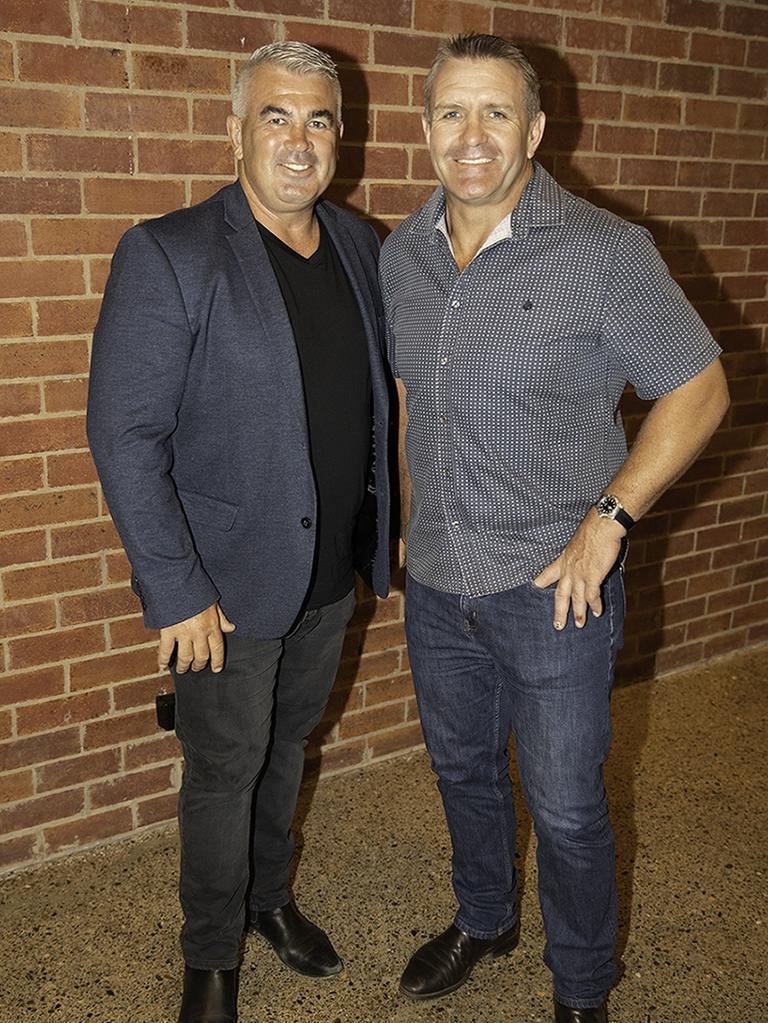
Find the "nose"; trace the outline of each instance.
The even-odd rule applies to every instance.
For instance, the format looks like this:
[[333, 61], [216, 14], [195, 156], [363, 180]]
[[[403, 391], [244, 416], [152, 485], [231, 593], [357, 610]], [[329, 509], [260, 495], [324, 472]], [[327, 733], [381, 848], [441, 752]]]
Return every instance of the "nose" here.
[[469, 147], [474, 147], [478, 146], [484, 142], [486, 138], [485, 128], [481, 118], [478, 114], [470, 113], [465, 120], [463, 125], [462, 138], [463, 143]]
[[301, 122], [295, 122], [290, 126], [289, 135], [289, 143], [292, 148], [302, 150], [307, 150], [311, 148], [311, 143], [307, 133], [305, 124]]

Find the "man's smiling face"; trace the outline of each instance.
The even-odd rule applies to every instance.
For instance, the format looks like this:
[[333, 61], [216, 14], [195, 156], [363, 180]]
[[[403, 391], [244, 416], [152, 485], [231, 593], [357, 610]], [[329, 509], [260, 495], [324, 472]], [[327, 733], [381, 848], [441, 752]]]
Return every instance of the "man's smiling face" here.
[[524, 80], [515, 67], [504, 60], [451, 59], [438, 71], [433, 87], [431, 116], [423, 121], [425, 134], [436, 173], [444, 187], [449, 202], [472, 206], [499, 206], [501, 216], [513, 208], [530, 174], [530, 163], [542, 137], [545, 119], [542, 112], [530, 121], [526, 108]]
[[267, 63], [256, 70], [248, 86], [247, 110], [244, 119], [231, 115], [226, 122], [235, 157], [240, 161], [239, 178], [254, 212], [262, 211], [266, 223], [272, 218], [290, 217], [312, 208], [330, 183], [336, 168], [338, 144], [342, 130], [337, 111], [337, 93], [332, 82], [321, 75], [298, 75]]

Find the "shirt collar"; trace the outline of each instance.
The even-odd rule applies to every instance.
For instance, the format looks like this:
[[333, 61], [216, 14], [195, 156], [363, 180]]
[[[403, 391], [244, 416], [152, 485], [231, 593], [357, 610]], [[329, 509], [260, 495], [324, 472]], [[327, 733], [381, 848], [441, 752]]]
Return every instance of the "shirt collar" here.
[[[550, 174], [537, 161], [533, 161], [533, 174], [526, 186], [515, 209], [496, 226], [484, 243], [480, 251], [501, 240], [526, 237], [532, 228], [560, 225], [563, 221], [562, 191]], [[445, 215], [445, 197], [443, 187], [438, 187], [421, 210], [411, 229], [413, 233], [431, 234], [438, 230], [447, 238], [450, 247]]]
[[[506, 215], [491, 232], [487, 237], [475, 255], [490, 247], [499, 241], [512, 238], [511, 217]], [[452, 255], [455, 255], [447, 226], [447, 222], [445, 212], [445, 205], [443, 202], [443, 209], [435, 225], [435, 229], [441, 232], [445, 237]]]

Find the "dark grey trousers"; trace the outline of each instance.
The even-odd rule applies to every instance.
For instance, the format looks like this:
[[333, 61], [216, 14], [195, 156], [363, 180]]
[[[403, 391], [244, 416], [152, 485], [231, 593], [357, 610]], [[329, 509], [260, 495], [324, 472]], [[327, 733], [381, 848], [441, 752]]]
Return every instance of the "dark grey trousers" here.
[[355, 606], [353, 591], [340, 601], [306, 613], [289, 635], [275, 640], [252, 640], [228, 634], [225, 667], [218, 675], [207, 669], [174, 676], [176, 695], [176, 731], [184, 753], [184, 772], [179, 801], [181, 848], [180, 897], [185, 920], [181, 938], [185, 964], [198, 969], [231, 969], [239, 964], [239, 947], [246, 920], [246, 897], [250, 885], [250, 912], [276, 908], [287, 903], [294, 845], [290, 828], [301, 782], [307, 738], [322, 718], [338, 667], [346, 628]]

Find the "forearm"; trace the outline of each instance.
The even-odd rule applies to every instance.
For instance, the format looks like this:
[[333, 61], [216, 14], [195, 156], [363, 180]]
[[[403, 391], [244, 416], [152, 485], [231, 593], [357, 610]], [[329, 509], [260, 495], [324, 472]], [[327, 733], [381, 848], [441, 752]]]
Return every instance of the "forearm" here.
[[[656, 401], [649, 413], [625, 463], [605, 489], [607, 493], [615, 494], [632, 518], [639, 519], [695, 459], [721, 421], [728, 407], [727, 385], [719, 362], [715, 362], [683, 386]], [[554, 605], [554, 627], [564, 629], [571, 605], [576, 626], [580, 629], [585, 624], [587, 605], [598, 616], [602, 610], [600, 586], [617, 559], [625, 530], [617, 521], [599, 517], [595, 509], [591, 507], [568, 544], [558, 558], [539, 573], [535, 581], [540, 587], [558, 582]]]
[[625, 462], [605, 490], [616, 495], [632, 517], [638, 519], [647, 512], [660, 497], [692, 464], [706, 445], [727, 411], [729, 401], [727, 385], [720, 362], [716, 361], [683, 386], [658, 399], [650, 410]]

